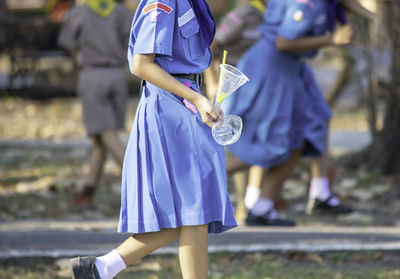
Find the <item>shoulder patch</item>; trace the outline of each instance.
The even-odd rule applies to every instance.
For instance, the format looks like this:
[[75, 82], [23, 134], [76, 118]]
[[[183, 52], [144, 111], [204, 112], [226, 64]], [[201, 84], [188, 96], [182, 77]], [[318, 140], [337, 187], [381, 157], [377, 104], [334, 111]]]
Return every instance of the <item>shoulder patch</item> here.
[[166, 12], [168, 14], [170, 14], [173, 10], [173, 8], [166, 4], [158, 2], [150, 4], [149, 4], [144, 7], [142, 11], [146, 14], [150, 12], [158, 9], [159, 10]]

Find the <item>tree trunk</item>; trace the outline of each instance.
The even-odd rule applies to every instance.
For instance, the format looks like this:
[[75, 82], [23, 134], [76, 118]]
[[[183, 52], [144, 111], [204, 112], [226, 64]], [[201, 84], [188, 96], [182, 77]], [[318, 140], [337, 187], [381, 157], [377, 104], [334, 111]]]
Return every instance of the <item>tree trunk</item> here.
[[388, 33], [391, 39], [393, 47], [393, 63], [391, 73], [391, 81], [388, 87], [387, 94], [385, 99], [386, 105], [386, 109], [383, 126], [382, 130], [378, 132], [372, 144], [369, 148], [368, 161], [368, 167], [381, 170], [385, 174], [396, 174], [400, 173], [400, 1], [396, 1], [380, 0], [379, 3], [383, 18], [387, 19], [386, 25]]

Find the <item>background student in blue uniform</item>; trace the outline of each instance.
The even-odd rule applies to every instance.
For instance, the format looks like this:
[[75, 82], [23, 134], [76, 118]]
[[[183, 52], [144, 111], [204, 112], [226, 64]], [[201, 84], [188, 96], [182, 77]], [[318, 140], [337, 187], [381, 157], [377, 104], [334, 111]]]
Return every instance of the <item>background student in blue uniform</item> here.
[[[206, 83], [207, 95], [212, 101], [216, 94], [218, 85], [219, 67], [222, 60], [221, 56], [224, 50], [227, 50], [229, 54], [226, 62], [231, 65], [236, 66], [243, 54], [256, 42], [261, 38], [261, 33], [258, 28], [263, 21], [267, 0], [247, 0], [244, 4], [239, 6], [231, 11], [222, 18], [216, 30], [216, 34], [213, 42], [211, 48], [213, 55], [212, 61], [210, 67], [204, 72], [204, 79]], [[246, 188], [247, 171], [233, 172], [233, 178], [235, 189], [236, 199], [235, 218], [240, 223], [244, 222], [246, 215], [246, 209], [244, 201], [244, 195]], [[229, 162], [230, 154], [227, 154], [227, 162]], [[229, 169], [226, 170], [231, 174]]]
[[[325, 153], [329, 119], [332, 113], [325, 101], [311, 71], [303, 59], [314, 56], [321, 47], [346, 45], [351, 42], [353, 32], [350, 26], [344, 26], [334, 31], [337, 20], [345, 23], [343, 8], [373, 20], [375, 16], [366, 10], [355, 0], [313, 0], [270, 0], [267, 9], [263, 23], [260, 28], [264, 36], [243, 57], [238, 66], [252, 81], [241, 88], [233, 95], [225, 101], [225, 113], [240, 115], [244, 121], [243, 133], [238, 142], [229, 148], [239, 158], [235, 161], [231, 160], [232, 165], [236, 164], [238, 168], [246, 164], [256, 170], [256, 178], [249, 177], [249, 187], [255, 187], [254, 198], [246, 221], [247, 225], [294, 225], [294, 221], [279, 219], [274, 208], [274, 202], [280, 194], [282, 185], [301, 156], [305, 155], [318, 157]], [[338, 199], [331, 194], [328, 181], [325, 158], [323, 156], [312, 172], [313, 179], [310, 190], [310, 211], [317, 208], [337, 213], [349, 213], [351, 209], [341, 205]], [[262, 185], [260, 195], [255, 191]]]
[[208, 271], [207, 246], [209, 233], [220, 233], [236, 226], [232, 208], [227, 190], [224, 151], [213, 139], [210, 126], [221, 117], [214, 112], [211, 102], [199, 92], [199, 75], [209, 66], [211, 59], [210, 45], [215, 33], [215, 24], [207, 3], [203, 0], [181, 0], [177, 1], [165, 0], [141, 0], [132, 23], [130, 41], [128, 51], [128, 59], [132, 72], [145, 80], [125, 156], [122, 178], [121, 212], [118, 232], [129, 232], [134, 234], [116, 249], [101, 257], [81, 257], [73, 260], [73, 271], [76, 278], [112, 278], [125, 267], [173, 240], [179, 238], [179, 257], [183, 278], [207, 278]]

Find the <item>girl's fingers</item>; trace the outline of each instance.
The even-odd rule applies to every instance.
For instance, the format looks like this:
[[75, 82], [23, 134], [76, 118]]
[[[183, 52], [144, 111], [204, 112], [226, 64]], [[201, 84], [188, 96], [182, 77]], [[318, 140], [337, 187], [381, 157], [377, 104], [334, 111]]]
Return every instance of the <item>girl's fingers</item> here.
[[212, 110], [206, 113], [209, 115], [213, 122], [217, 121], [219, 117], [220, 116], [216, 114], [214, 110]]

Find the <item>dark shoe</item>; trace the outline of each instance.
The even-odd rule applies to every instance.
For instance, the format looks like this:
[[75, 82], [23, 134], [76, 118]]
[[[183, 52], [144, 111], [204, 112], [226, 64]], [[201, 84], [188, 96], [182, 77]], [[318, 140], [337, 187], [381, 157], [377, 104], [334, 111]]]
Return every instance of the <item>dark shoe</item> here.
[[93, 186], [86, 185], [82, 191], [74, 196], [69, 202], [69, 205], [72, 206], [79, 206], [92, 205], [95, 191], [95, 187]]
[[88, 257], [78, 257], [71, 260], [72, 264], [73, 278], [76, 279], [101, 279], [100, 275], [99, 274], [95, 265], [96, 258], [95, 256], [92, 256]]
[[259, 216], [253, 215], [250, 210], [249, 212], [246, 219], [246, 225], [249, 226], [295, 226], [296, 222], [292, 220], [287, 220], [276, 218], [270, 218], [270, 212], [265, 213], [264, 215]]
[[311, 215], [315, 213], [324, 213], [336, 215], [344, 214], [348, 214], [353, 212], [352, 208], [341, 204], [334, 206], [330, 205], [329, 202], [335, 196], [331, 195], [330, 197], [323, 201], [322, 201], [318, 199], [309, 199], [309, 200], [307, 204], [306, 213], [307, 215]]

